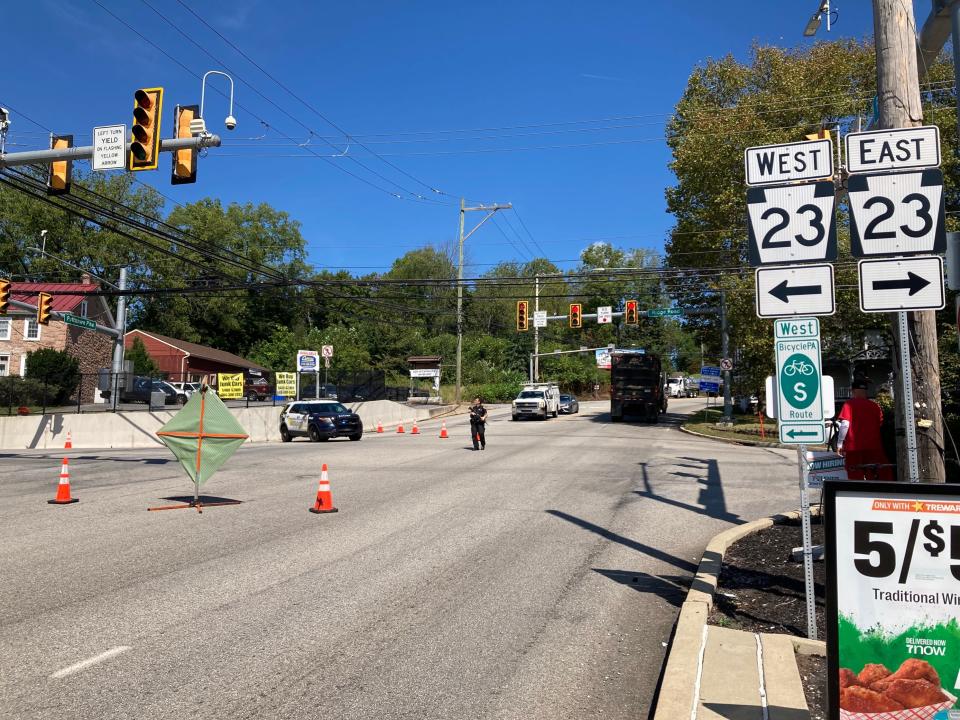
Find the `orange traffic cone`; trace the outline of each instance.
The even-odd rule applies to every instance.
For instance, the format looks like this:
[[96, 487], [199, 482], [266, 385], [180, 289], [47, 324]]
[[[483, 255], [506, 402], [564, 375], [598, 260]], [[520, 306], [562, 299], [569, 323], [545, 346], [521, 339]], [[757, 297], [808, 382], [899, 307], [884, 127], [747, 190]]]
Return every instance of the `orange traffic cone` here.
[[68, 430], [67, 433], [64, 449], [72, 449], [72, 436], [71, 431]]
[[78, 502], [78, 498], [71, 498], [70, 489], [70, 481], [68, 465], [68, 459], [65, 457], [62, 462], [58, 487], [55, 499], [48, 501], [48, 504], [69, 504]]
[[411, 434], [414, 435], [420, 434], [420, 431], [416, 421], [414, 419], [412, 427]]
[[321, 470], [321, 476], [319, 482], [318, 491], [314, 507], [308, 508], [311, 513], [327, 513], [338, 512], [337, 508], [333, 506], [332, 495], [329, 481], [327, 464], [323, 462]]
[[439, 437], [441, 439], [448, 439], [449, 437], [446, 426], [445, 421], [445, 419], [442, 423], [441, 431]]
[[402, 423], [400, 423], [397, 428], [397, 433], [400, 434], [404, 433], [405, 431]]
[[381, 421], [378, 419], [376, 428], [376, 432], [382, 434], [384, 431]]

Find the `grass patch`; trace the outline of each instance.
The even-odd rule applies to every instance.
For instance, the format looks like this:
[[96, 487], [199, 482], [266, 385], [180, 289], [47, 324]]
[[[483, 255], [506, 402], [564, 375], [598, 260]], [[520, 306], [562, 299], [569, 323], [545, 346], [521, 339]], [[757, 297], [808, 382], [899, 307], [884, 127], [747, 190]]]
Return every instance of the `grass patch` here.
[[732, 417], [733, 422], [731, 426], [718, 425], [723, 416], [723, 411], [722, 407], [716, 408], [702, 409], [692, 413], [682, 426], [687, 429], [705, 435], [724, 439], [755, 442], [765, 444], [775, 445], [779, 444], [777, 421], [766, 418], [763, 419], [763, 433], [765, 437], [761, 436], [761, 426], [759, 418], [755, 415], [746, 415], [734, 413]]

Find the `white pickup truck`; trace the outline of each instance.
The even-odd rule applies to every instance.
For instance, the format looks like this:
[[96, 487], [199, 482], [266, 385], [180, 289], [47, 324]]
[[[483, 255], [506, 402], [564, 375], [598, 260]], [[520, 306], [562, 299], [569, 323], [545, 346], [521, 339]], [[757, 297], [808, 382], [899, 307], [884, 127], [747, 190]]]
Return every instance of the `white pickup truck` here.
[[557, 417], [559, 413], [559, 387], [554, 383], [533, 383], [524, 385], [516, 399], [512, 403], [512, 420], [516, 421], [524, 417], [537, 417], [544, 420], [550, 417]]

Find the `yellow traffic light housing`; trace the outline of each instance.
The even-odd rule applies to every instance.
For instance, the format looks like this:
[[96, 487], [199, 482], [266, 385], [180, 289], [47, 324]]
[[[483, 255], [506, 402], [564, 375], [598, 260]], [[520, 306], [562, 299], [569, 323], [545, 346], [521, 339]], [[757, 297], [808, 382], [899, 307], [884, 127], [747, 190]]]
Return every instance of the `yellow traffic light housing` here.
[[[70, 193], [72, 167], [72, 161], [67, 160], [52, 162], [49, 167], [46, 192], [49, 196]], [[51, 135], [51, 141], [50, 146], [52, 150], [60, 150], [73, 147], [73, 135]]]
[[[182, 184], [195, 183], [197, 176], [197, 167], [198, 151], [194, 149], [181, 149], [173, 152], [171, 184], [175, 185]], [[193, 134], [190, 128], [191, 122], [199, 117], [199, 105], [184, 106], [177, 105], [175, 109], [174, 120], [174, 139], [191, 138]]]
[[822, 129], [816, 133], [808, 134], [805, 135], [805, 139], [812, 141], [826, 139], [831, 139], [831, 135], [830, 130]]
[[638, 308], [638, 302], [635, 300], [628, 300], [625, 302], [624, 317], [624, 322], [628, 325], [637, 325], [639, 321]]
[[52, 295], [41, 291], [38, 295], [37, 315], [36, 319], [38, 324], [43, 325], [48, 325], [51, 314]]
[[578, 303], [574, 304], [570, 304], [569, 309], [569, 328], [582, 328], [582, 305]]
[[127, 168], [132, 171], [156, 169], [158, 164], [160, 137], [160, 123], [162, 107], [163, 88], [153, 88], [139, 89], [135, 92], [134, 117], [131, 129], [132, 140], [128, 156]]
[[11, 280], [0, 278], [0, 315], [4, 315], [8, 312], [9, 302], [11, 297], [12, 287]]
[[524, 332], [529, 330], [529, 322], [528, 313], [529, 301], [523, 300], [517, 302], [516, 321], [518, 331]]

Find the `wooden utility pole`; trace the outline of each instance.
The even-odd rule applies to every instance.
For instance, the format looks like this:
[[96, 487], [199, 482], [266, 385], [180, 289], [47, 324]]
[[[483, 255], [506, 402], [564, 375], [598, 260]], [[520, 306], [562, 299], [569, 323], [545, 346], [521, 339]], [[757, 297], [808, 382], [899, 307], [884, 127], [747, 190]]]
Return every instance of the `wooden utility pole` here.
[[[907, 312], [909, 358], [897, 357], [896, 411], [898, 480], [909, 481], [907, 440], [910, 434], [905, 426], [904, 393], [901, 370], [903, 362], [909, 362], [912, 379], [919, 476], [920, 482], [945, 483], [943, 420], [941, 410], [939, 368], [935, 311]], [[923, 120], [916, 61], [916, 34], [912, 3], [901, 0], [873, 0], [879, 112], [879, 129], [911, 127], [922, 125]], [[896, 347], [900, 346], [900, 323], [894, 314], [892, 326]]]

